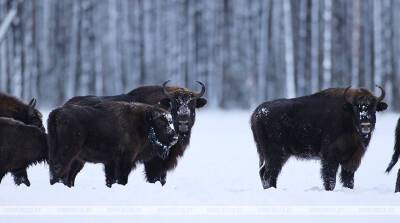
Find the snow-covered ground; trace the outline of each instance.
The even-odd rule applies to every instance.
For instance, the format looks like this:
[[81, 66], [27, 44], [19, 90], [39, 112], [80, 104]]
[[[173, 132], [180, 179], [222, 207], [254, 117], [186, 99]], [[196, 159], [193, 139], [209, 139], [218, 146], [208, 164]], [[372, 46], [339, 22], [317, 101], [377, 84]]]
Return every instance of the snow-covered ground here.
[[[150, 184], [145, 182], [143, 174], [143, 167], [139, 166], [130, 176], [128, 186], [115, 185], [110, 189], [105, 186], [102, 165], [86, 165], [77, 178], [74, 188], [68, 188], [61, 184], [49, 186], [48, 171], [47, 166], [43, 164], [29, 168], [28, 172], [32, 187], [15, 186], [10, 175], [6, 175], [0, 186], [0, 205], [16, 205], [51, 206], [68, 205], [72, 206], [81, 205], [105, 205], [110, 206], [119, 205], [148, 206], [161, 205], [184, 206], [247, 206], [254, 207], [262, 205], [296, 206], [309, 205], [362, 206], [369, 205], [400, 206], [400, 194], [393, 194], [398, 165], [390, 175], [383, 173], [393, 153], [394, 130], [398, 115], [389, 113], [378, 115], [376, 129], [369, 148], [355, 177], [355, 190], [343, 189], [339, 182], [333, 192], [324, 192], [320, 176], [320, 167], [318, 161], [304, 161], [292, 159], [285, 165], [278, 180], [278, 189], [263, 190], [258, 175], [258, 159], [249, 124], [250, 111], [213, 111], [208, 110], [198, 112], [190, 147], [176, 169], [168, 175], [167, 184], [163, 187], [159, 184]], [[240, 221], [243, 217], [232, 217], [229, 221]], [[383, 220], [378, 217], [364, 218], [366, 220]], [[133, 216], [138, 221], [146, 217]], [[209, 221], [210, 217], [202, 217], [204, 221]], [[185, 216], [183, 220], [189, 220], [190, 216]], [[17, 220], [8, 217], [8, 221]], [[211, 218], [218, 221], [223, 219]], [[277, 217], [268, 217], [269, 220]], [[353, 218], [359, 220], [363, 218]]]

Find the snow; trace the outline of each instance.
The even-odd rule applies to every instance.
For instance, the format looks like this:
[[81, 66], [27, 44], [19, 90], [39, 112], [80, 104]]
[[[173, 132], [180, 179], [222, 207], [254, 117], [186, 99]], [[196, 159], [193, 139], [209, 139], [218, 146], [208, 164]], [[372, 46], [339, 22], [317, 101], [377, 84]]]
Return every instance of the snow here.
[[[387, 206], [400, 205], [400, 196], [393, 193], [398, 165], [389, 175], [384, 173], [393, 151], [395, 124], [399, 115], [387, 113], [377, 116], [377, 125], [369, 147], [360, 167], [355, 176], [355, 190], [343, 189], [338, 179], [335, 190], [331, 192], [324, 191], [320, 177], [320, 170], [319, 161], [303, 161], [292, 158], [284, 167], [278, 179], [278, 189], [263, 190], [258, 174], [258, 158], [249, 123], [251, 111], [220, 111], [206, 110], [198, 112], [196, 123], [193, 129], [191, 144], [175, 171], [169, 173], [164, 188], [159, 184], [145, 183], [142, 164], [132, 173], [127, 186], [115, 185], [110, 189], [105, 186], [105, 178], [101, 165], [87, 164], [77, 177], [74, 188], [68, 188], [61, 184], [50, 186], [47, 166], [43, 164], [32, 167], [28, 170], [29, 177], [32, 184], [30, 188], [23, 186], [18, 187], [13, 184], [10, 174], [6, 175], [0, 186], [1, 193], [0, 200], [0, 205], [42, 205], [46, 206], [69, 205], [181, 205], [185, 206], [210, 205], [250, 206], [265, 205], [293, 206], [306, 205], [338, 205], [342, 206], [355, 205], [382, 205]], [[225, 216], [231, 222], [256, 218], [245, 218], [241, 217], [233, 218]], [[377, 220], [377, 218], [353, 218], [357, 220]], [[204, 216], [200, 218], [209, 222], [212, 218]], [[144, 215], [136, 219], [148, 220]], [[191, 219], [187, 215], [179, 220]], [[268, 216], [269, 220], [277, 217]], [[214, 219], [222, 220], [219, 216]], [[109, 218], [100, 218], [104, 221]]]
[[257, 115], [256, 113], [257, 118], [267, 117], [268, 116], [270, 112], [268, 108], [266, 107], [262, 107], [257, 113]]

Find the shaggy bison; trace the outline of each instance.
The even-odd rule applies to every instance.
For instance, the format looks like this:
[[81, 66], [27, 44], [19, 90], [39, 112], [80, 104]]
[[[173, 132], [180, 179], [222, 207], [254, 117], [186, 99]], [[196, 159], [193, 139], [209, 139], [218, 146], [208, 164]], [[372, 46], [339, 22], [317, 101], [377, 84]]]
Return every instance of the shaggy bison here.
[[[47, 157], [47, 147], [46, 134], [38, 127], [31, 125], [27, 125], [14, 119], [2, 117], [0, 120], [0, 183], [6, 172], [26, 172], [26, 169], [31, 165], [44, 161]], [[25, 175], [23, 183], [29, 186], [30, 184], [27, 175]]]
[[[386, 170], [387, 173], [389, 173], [398, 161], [398, 160], [400, 156], [400, 118], [397, 123], [397, 126], [395, 132], [395, 140], [394, 153], [392, 157], [392, 159], [387, 169]], [[395, 188], [395, 193], [400, 192], [400, 168], [397, 175], [397, 180]]]
[[[65, 105], [69, 105], [73, 104], [78, 105], [94, 105], [103, 101], [115, 101], [138, 102], [153, 105], [158, 105], [170, 111], [173, 119], [174, 126], [178, 133], [179, 137], [178, 143], [173, 146], [168, 157], [164, 160], [158, 157], [144, 162], [146, 178], [148, 182], [153, 183], [159, 181], [163, 186], [166, 182], [167, 171], [172, 170], [177, 166], [178, 159], [183, 155], [190, 142], [191, 130], [195, 122], [196, 108], [200, 108], [207, 104], [207, 100], [203, 96], [205, 92], [205, 87], [203, 83], [197, 82], [202, 88], [199, 93], [194, 92], [186, 88], [178, 87], [171, 87], [167, 86], [169, 81], [165, 81], [162, 86], [145, 86], [135, 89], [128, 93], [114, 96], [96, 97], [98, 96], [81, 96], [72, 98]], [[79, 169], [79, 163], [75, 162], [72, 166], [72, 169]], [[69, 178], [73, 181], [74, 177], [72, 176]]]
[[251, 117], [251, 126], [259, 157], [259, 172], [264, 189], [276, 187], [278, 175], [286, 161], [292, 156], [307, 159], [315, 158], [320, 159], [322, 165], [321, 172], [325, 190], [334, 190], [338, 168], [341, 165], [341, 172], [340, 176], [344, 187], [354, 188], [354, 174], [358, 167], [370, 141], [376, 123], [376, 111], [384, 111], [388, 105], [382, 101], [385, 96], [385, 91], [380, 87], [382, 94], [378, 97], [374, 96], [369, 90], [362, 88], [354, 89], [332, 88], [307, 96], [290, 99], [283, 99], [266, 102], [257, 107]]
[[[128, 180], [128, 176], [137, 161], [149, 159], [155, 156], [163, 158], [167, 157], [170, 149], [177, 141], [178, 137], [173, 127], [171, 115], [166, 110], [152, 106], [138, 103], [112, 102], [103, 102], [93, 106], [66, 105], [51, 112], [48, 121], [49, 147], [50, 183], [53, 184], [62, 179], [67, 186], [73, 186], [73, 182], [68, 178], [73, 177], [83, 168], [84, 162], [101, 163], [105, 166], [106, 180], [106, 184], [109, 188], [114, 183], [125, 185]], [[73, 175], [70, 174], [72, 162], [80, 164], [79, 168], [73, 167]]]
[[[36, 126], [43, 132], [45, 132], [45, 129], [42, 123], [42, 115], [36, 108], [36, 101], [37, 100], [33, 99], [27, 104], [14, 97], [0, 92], [0, 117], [7, 117], [15, 119], [20, 121], [28, 125], [32, 125]], [[18, 185], [22, 184], [22, 183], [28, 186], [30, 185], [25, 168], [20, 170], [11, 172], [14, 178], [14, 182]]]

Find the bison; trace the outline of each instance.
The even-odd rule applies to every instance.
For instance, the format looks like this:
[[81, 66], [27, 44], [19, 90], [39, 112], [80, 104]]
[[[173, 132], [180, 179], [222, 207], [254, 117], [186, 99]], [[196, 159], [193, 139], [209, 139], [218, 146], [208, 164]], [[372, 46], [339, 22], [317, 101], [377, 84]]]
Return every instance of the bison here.
[[[170, 82], [166, 81], [160, 86], [143, 86], [135, 89], [126, 94], [111, 96], [100, 97], [94, 96], [81, 96], [75, 97], [67, 101], [65, 105], [95, 105], [103, 101], [114, 101], [137, 102], [153, 105], [158, 105], [161, 107], [170, 111], [173, 119], [174, 126], [178, 133], [179, 138], [178, 143], [173, 146], [167, 159], [163, 160], [158, 157], [144, 162], [145, 170], [145, 174], [148, 182], [155, 183], [159, 181], [163, 186], [166, 182], [167, 171], [173, 170], [177, 166], [178, 160], [184, 153], [190, 142], [191, 130], [195, 122], [196, 108], [200, 108], [206, 105], [207, 101], [203, 96], [205, 92], [205, 85], [199, 81], [197, 82], [201, 87], [201, 91], [198, 93], [192, 91], [186, 88], [178, 87], [170, 87], [166, 85]], [[80, 169], [80, 164], [76, 162], [72, 165], [72, 169]], [[74, 179], [74, 173], [72, 170], [69, 178], [72, 182]]]
[[[400, 156], [400, 118], [397, 123], [397, 126], [395, 132], [395, 139], [394, 154], [392, 155], [392, 159], [387, 169], [386, 170], [387, 173], [389, 173], [398, 161], [398, 160]], [[397, 180], [395, 188], [395, 193], [400, 192], [400, 170], [399, 168], [397, 176]]]
[[266, 102], [257, 107], [251, 117], [251, 126], [259, 157], [259, 173], [264, 190], [276, 186], [278, 176], [286, 161], [292, 156], [305, 159], [321, 159], [321, 173], [325, 190], [332, 191], [335, 187], [337, 170], [341, 166], [340, 176], [343, 186], [352, 189], [354, 185], [354, 175], [369, 144], [376, 123], [376, 111], [382, 111], [387, 109], [387, 105], [383, 100], [385, 96], [385, 90], [378, 86], [383, 93], [378, 97], [374, 96], [370, 91], [364, 88], [353, 89], [349, 88], [335, 88], [327, 89], [311, 95], [292, 99], [282, 99]]
[[[24, 172], [26, 174], [26, 170], [29, 166], [46, 160], [47, 156], [47, 145], [46, 134], [41, 129], [36, 126], [31, 125], [27, 125], [20, 121], [10, 118], [0, 117], [0, 182], [6, 173]], [[30, 185], [27, 175], [25, 175], [24, 182], [22, 182], [28, 186]]]
[[[6, 117], [15, 119], [20, 121], [28, 125], [32, 125], [37, 126], [44, 134], [45, 130], [42, 121], [42, 115], [36, 108], [36, 99], [32, 99], [28, 104], [26, 104], [14, 97], [0, 92], [0, 117]], [[15, 184], [19, 185], [24, 184], [29, 187], [30, 183], [27, 176], [26, 169], [22, 169], [18, 171], [12, 171], [11, 174], [13, 175]]]
[[[171, 114], [164, 109], [139, 103], [113, 102], [102, 102], [93, 106], [67, 105], [56, 109], [50, 113], [48, 121], [50, 178], [50, 183], [53, 184], [63, 179], [64, 184], [70, 187], [73, 185], [68, 177], [74, 177], [82, 169], [85, 162], [100, 163], [104, 164], [106, 176], [106, 184], [109, 188], [115, 183], [125, 185], [128, 181], [128, 176], [138, 159], [145, 160], [150, 159], [155, 156], [165, 159], [171, 146], [177, 142], [178, 138], [173, 126]], [[74, 173], [70, 173], [72, 163], [78, 163], [80, 168], [73, 169]]]

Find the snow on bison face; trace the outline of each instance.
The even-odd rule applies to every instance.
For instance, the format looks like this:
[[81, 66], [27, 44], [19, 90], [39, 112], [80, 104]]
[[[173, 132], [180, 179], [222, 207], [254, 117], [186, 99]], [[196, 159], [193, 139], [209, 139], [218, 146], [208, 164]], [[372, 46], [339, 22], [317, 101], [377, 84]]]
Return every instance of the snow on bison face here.
[[369, 90], [363, 88], [357, 89], [353, 89], [347, 88], [344, 92], [344, 96], [346, 103], [346, 109], [352, 113], [354, 117], [354, 125], [358, 133], [365, 141], [369, 141], [371, 134], [375, 127], [376, 119], [376, 112], [382, 111], [386, 110], [388, 106], [383, 100], [385, 96], [385, 92], [383, 88], [379, 86], [376, 86], [381, 89], [382, 94], [378, 97], [374, 96]]
[[186, 134], [190, 132], [194, 124], [195, 120], [195, 109], [203, 107], [207, 102], [206, 98], [202, 98], [205, 92], [205, 85], [197, 80], [197, 83], [202, 86], [201, 92], [195, 93], [189, 90], [182, 88], [177, 88], [172, 91], [168, 91], [166, 86], [169, 81], [163, 82], [163, 91], [166, 96], [160, 103], [164, 106], [169, 108], [174, 122], [175, 129], [181, 134]]

